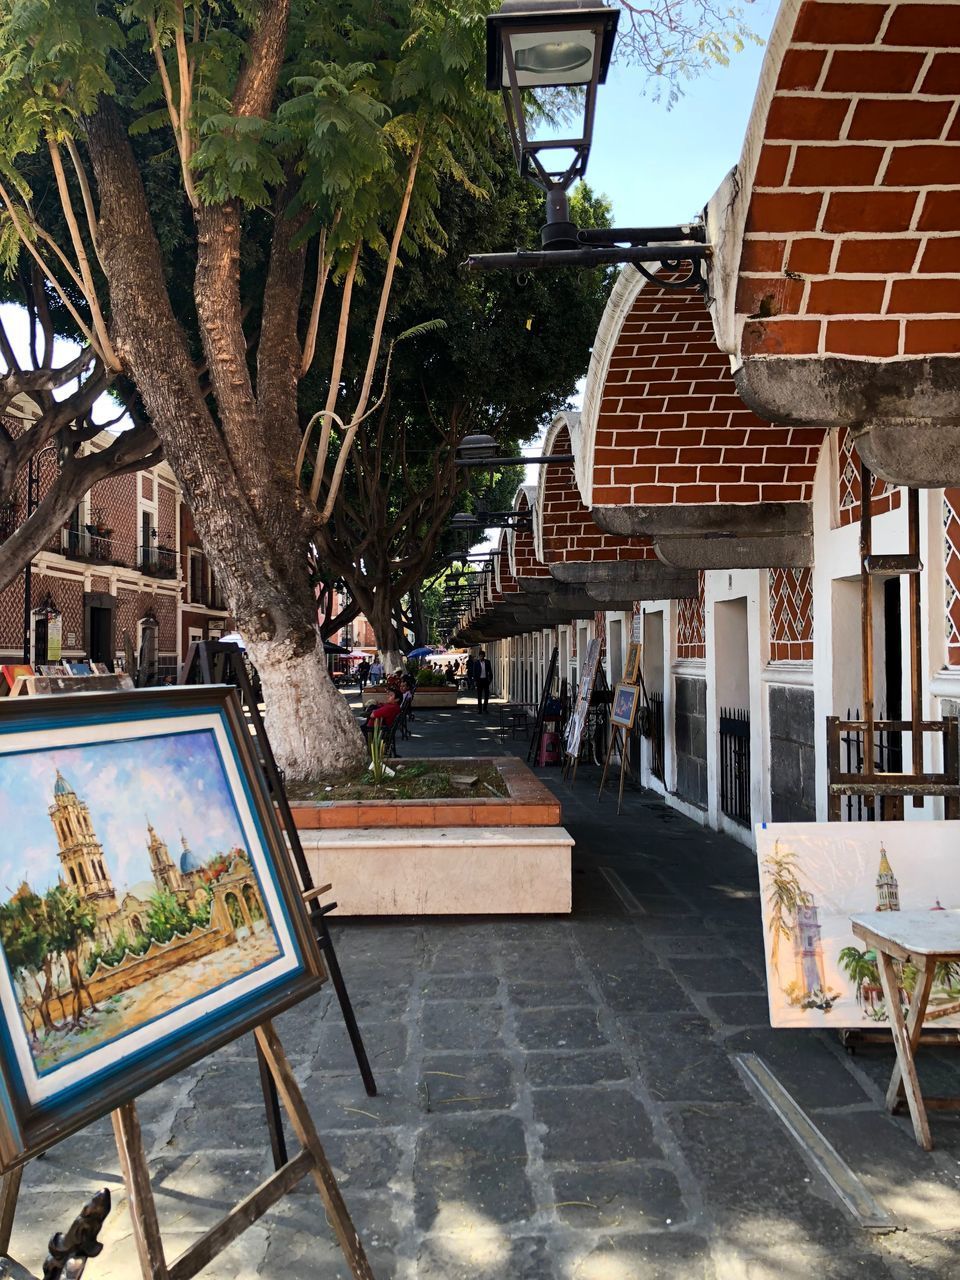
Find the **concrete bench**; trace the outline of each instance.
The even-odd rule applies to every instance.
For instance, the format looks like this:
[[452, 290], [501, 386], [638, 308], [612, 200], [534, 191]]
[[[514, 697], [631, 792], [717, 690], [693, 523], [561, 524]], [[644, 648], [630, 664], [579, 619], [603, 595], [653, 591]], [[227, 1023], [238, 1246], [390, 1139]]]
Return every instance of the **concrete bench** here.
[[400, 915], [569, 913], [571, 909], [571, 852], [574, 840], [562, 826], [498, 827], [382, 827], [300, 830], [301, 841], [315, 882], [331, 882], [338, 915]]

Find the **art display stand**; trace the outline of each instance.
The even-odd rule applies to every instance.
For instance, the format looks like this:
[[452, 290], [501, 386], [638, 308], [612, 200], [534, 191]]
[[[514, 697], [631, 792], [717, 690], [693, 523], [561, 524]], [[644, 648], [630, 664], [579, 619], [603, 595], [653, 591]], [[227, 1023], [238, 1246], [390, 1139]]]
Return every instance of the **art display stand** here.
[[[180, 683], [225, 683], [234, 685], [249, 716], [257, 751], [300, 881], [311, 924], [334, 986], [367, 1095], [376, 1097], [377, 1087], [326, 921], [326, 915], [336, 907], [336, 902], [321, 905], [319, 900], [332, 886], [315, 886], [289, 805], [283, 781], [265, 730], [241, 649], [235, 642], [201, 641], [190, 644]], [[261, 1055], [260, 1060], [261, 1074], [275, 1164], [279, 1168], [286, 1160], [285, 1142], [274, 1080]]]
[[[212, 1262], [241, 1234], [309, 1175], [313, 1179], [354, 1280], [374, 1280], [373, 1273], [290, 1065], [272, 1023], [267, 1021], [254, 1030], [258, 1047], [293, 1130], [301, 1145], [299, 1152], [283, 1164], [175, 1260], [167, 1263], [136, 1104], [128, 1101], [112, 1113], [113, 1128], [127, 1195], [142, 1280], [190, 1280]], [[4, 1175], [0, 1197], [0, 1254], [7, 1253], [22, 1173], [20, 1166]]]
[[533, 736], [528, 752], [527, 763], [535, 763], [539, 758], [540, 747], [543, 739], [546, 715], [546, 709], [556, 677], [558, 665], [559, 649], [555, 646], [552, 652], [538, 706], [537, 714]]
[[[605, 695], [610, 692], [604, 669], [599, 663], [594, 672], [585, 697], [586, 709], [583, 713], [583, 723], [575, 737], [564, 742], [564, 748], [562, 780], [572, 785], [576, 780], [577, 769], [581, 750], [583, 733], [586, 728], [590, 704], [595, 694]], [[581, 683], [572, 715], [572, 719], [577, 716], [579, 707], [584, 700], [584, 687]]]
[[621, 815], [626, 775], [632, 773], [629, 763], [629, 748], [630, 736], [633, 731], [639, 695], [643, 698], [643, 715], [649, 718], [649, 702], [642, 673], [638, 665], [636, 669], [636, 681], [630, 681], [629, 686], [638, 689], [638, 697], [634, 704], [634, 717], [630, 724], [620, 723], [614, 718], [611, 719], [612, 731], [606, 754], [598, 795], [598, 801], [602, 798], [614, 748], [619, 745], [620, 765], [620, 776], [617, 815]]
[[603, 767], [598, 795], [598, 801], [602, 799], [614, 747], [619, 745], [620, 763], [620, 773], [617, 814], [621, 815], [626, 775], [631, 771], [628, 762], [628, 738], [629, 730], [618, 724], [614, 723], [612, 729]]

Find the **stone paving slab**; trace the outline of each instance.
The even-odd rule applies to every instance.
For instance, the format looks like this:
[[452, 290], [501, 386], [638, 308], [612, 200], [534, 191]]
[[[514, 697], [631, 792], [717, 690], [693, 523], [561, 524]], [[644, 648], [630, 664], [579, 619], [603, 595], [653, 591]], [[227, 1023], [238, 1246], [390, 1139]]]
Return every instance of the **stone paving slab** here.
[[[938, 1150], [924, 1154], [913, 1144], [907, 1120], [885, 1116], [881, 1103], [892, 1060], [890, 1051], [848, 1054], [827, 1034], [771, 1031], [767, 1021], [755, 862], [744, 846], [698, 827], [647, 794], [628, 791], [623, 818], [596, 800], [595, 771], [583, 769], [574, 789], [563, 787], [555, 770], [541, 773], [564, 801], [565, 823], [575, 836], [575, 910], [570, 918], [336, 921], [334, 936], [379, 1084], [378, 1097], [366, 1097], [331, 990], [280, 1017], [278, 1027], [379, 1280], [881, 1280], [943, 1280], [960, 1274], [960, 1122], [938, 1115], [932, 1119]], [[253, 1042], [248, 1036], [146, 1095], [139, 1104], [168, 1252], [172, 1257], [266, 1175], [270, 1165]], [[138, 1272], [109, 1121], [102, 1121], [27, 1167], [13, 1248], [37, 1270], [51, 1227], [64, 1225], [95, 1187], [105, 1182], [116, 1192], [103, 1255], [88, 1267], [89, 1280], [134, 1280]], [[202, 1274], [220, 1280], [349, 1280], [313, 1185], [303, 1184]], [[746, 1087], [733, 1059], [745, 1051], [759, 1055], [907, 1230], [879, 1237], [857, 1226], [775, 1117]], [[499, 753], [492, 725], [465, 708], [443, 717], [418, 714], [411, 753]], [[921, 1055], [921, 1075], [940, 1090], [960, 1092], [960, 1055], [939, 1051]], [[640, 908], [630, 913], [599, 868], [614, 868]]]

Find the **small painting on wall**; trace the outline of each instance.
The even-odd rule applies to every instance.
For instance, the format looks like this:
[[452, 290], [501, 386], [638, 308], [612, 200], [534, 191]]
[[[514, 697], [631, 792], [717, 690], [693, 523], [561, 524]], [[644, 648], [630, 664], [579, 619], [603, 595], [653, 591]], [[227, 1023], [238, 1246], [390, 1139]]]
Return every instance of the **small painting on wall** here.
[[0, 720], [0, 973], [1, 1167], [29, 1156], [317, 989], [324, 972], [235, 700], [227, 689], [182, 688], [117, 694], [86, 694], [4, 704]]
[[[835, 823], [769, 823], [756, 828], [770, 1018], [773, 1027], [854, 1028], [889, 1024], [875, 954], [853, 935], [850, 916], [867, 912], [931, 911], [960, 908], [960, 877], [956, 857], [960, 822], [924, 822], [921, 839], [915, 824], [907, 822]], [[938, 964], [925, 1024], [943, 1028], [960, 1028], [960, 966]], [[917, 976], [912, 964], [898, 965], [901, 1000], [906, 1008]]]

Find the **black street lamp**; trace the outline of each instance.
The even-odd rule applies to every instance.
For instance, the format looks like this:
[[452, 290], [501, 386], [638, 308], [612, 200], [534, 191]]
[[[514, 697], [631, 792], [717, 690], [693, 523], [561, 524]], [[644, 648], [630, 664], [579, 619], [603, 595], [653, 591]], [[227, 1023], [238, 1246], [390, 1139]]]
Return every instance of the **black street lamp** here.
[[476, 434], [465, 437], [457, 447], [456, 466], [462, 468], [493, 468], [510, 465], [546, 465], [552, 463], [572, 463], [575, 459], [573, 454], [511, 457], [498, 456], [496, 443], [493, 437], [487, 434]]
[[531, 526], [531, 518], [529, 514], [512, 510], [508, 512], [488, 512], [482, 511], [475, 514], [463, 512], [457, 513], [451, 518], [451, 529], [471, 531], [480, 529], [493, 528], [516, 529]]
[[[585, 174], [593, 132], [597, 87], [606, 79], [620, 11], [589, 0], [503, 0], [500, 11], [487, 17], [487, 89], [502, 91], [510, 137], [520, 174], [546, 192], [546, 223], [541, 230], [541, 249], [468, 256], [465, 265], [471, 270], [528, 269], [563, 266], [593, 267], [630, 262], [651, 282], [655, 277], [646, 264], [670, 269], [675, 279], [656, 278], [663, 287], [706, 286], [702, 262], [710, 255], [702, 223], [642, 228], [580, 229], [570, 220], [567, 190]], [[532, 138], [531, 121], [546, 114], [534, 94], [541, 89], [567, 91], [582, 110], [582, 126], [568, 137]], [[573, 155], [568, 164], [556, 163], [552, 157]], [[683, 262], [690, 264], [686, 276], [678, 278]]]

